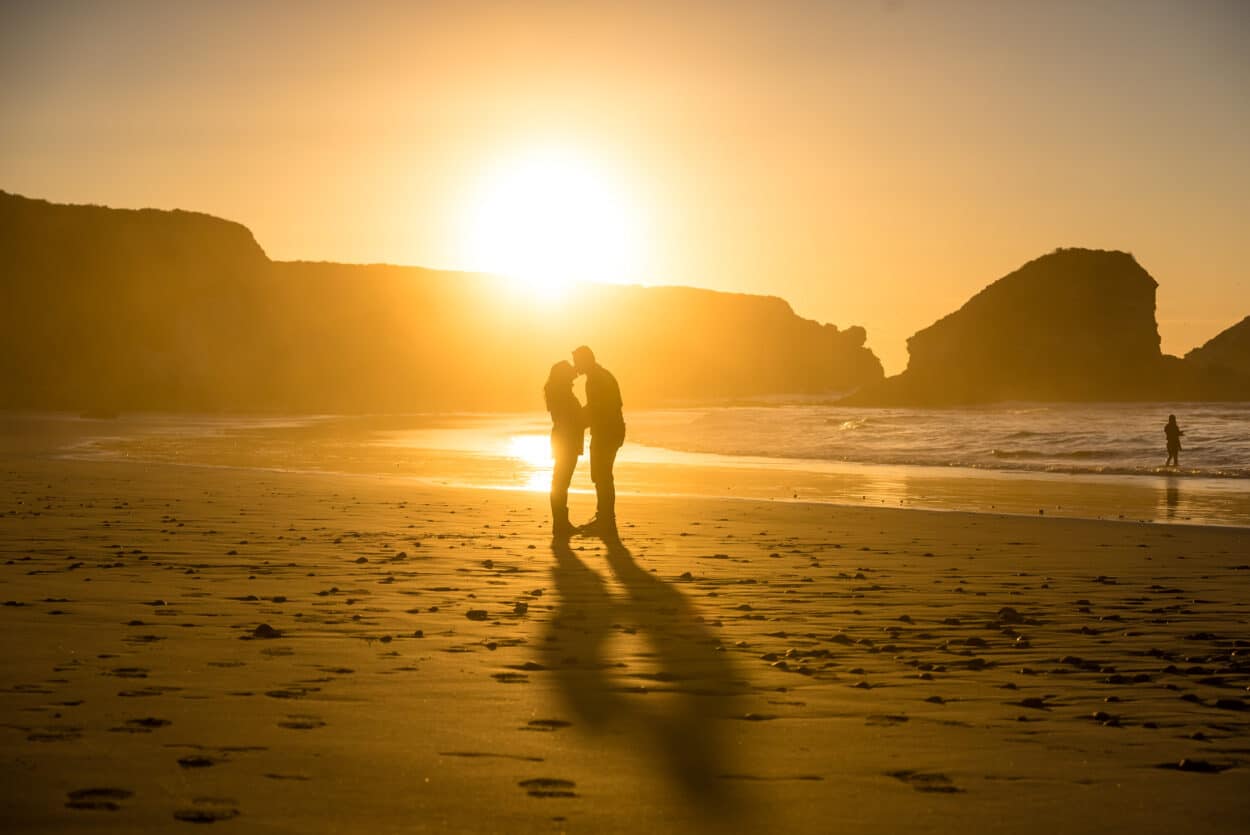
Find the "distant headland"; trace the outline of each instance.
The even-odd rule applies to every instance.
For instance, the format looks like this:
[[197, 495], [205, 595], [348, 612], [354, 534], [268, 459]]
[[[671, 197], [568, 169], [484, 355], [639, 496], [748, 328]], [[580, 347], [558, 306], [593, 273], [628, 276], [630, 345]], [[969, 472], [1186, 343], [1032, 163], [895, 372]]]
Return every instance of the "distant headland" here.
[[493, 276], [394, 266], [270, 261], [246, 226], [189, 211], [128, 210], [55, 204], [0, 192], [0, 276], [6, 303], [0, 306], [0, 408], [113, 412], [131, 410], [376, 412], [542, 409], [541, 388], [549, 366], [579, 344], [591, 343], [622, 381], [632, 407], [749, 400], [776, 393], [827, 397], [879, 381], [885, 376], [862, 327], [840, 328], [801, 318], [782, 299], [690, 288], [575, 284], [559, 305], [532, 304], [512, 280]]
[[1162, 355], [1155, 315], [1155, 280], [1127, 253], [1063, 248], [1037, 259], [990, 285], [958, 310], [910, 337], [907, 371], [887, 379], [860, 326], [844, 328], [800, 318], [781, 298], [688, 288], [576, 284], [558, 307], [521, 304], [516, 284], [503, 277], [395, 266], [271, 261], [245, 226], [200, 213], [53, 204], [0, 191], [0, 373], [0, 408], [114, 412], [123, 410], [393, 412], [429, 410], [538, 409], [545, 367], [579, 344], [593, 342], [625, 384], [633, 407], [743, 401], [781, 395], [823, 399], [851, 405], [951, 406], [1010, 400], [1250, 400], [1250, 317], [1181, 358]]

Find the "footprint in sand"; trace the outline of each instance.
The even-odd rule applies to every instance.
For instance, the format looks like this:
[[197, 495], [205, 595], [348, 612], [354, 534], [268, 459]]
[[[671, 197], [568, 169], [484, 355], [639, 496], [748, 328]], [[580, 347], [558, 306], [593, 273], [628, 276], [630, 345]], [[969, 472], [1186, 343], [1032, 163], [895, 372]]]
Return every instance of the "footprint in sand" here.
[[119, 667], [109, 671], [111, 675], [122, 678], [146, 678], [148, 673], [147, 668], [135, 667]]
[[73, 741], [82, 737], [82, 728], [70, 726], [51, 726], [32, 730], [25, 739], [30, 742], [50, 742]]
[[126, 789], [112, 788], [88, 788], [68, 792], [66, 806], [71, 809], [97, 811], [118, 811], [120, 807], [117, 802], [132, 797], [134, 793]]
[[487, 752], [441, 751], [437, 753], [441, 756], [471, 758], [488, 758], [507, 759], [528, 762], [544, 762], [544, 757]]
[[521, 781], [517, 784], [526, 790], [529, 796], [544, 798], [572, 798], [578, 795], [571, 790], [576, 786], [573, 781], [554, 778], [533, 778]]
[[271, 698], [282, 699], [301, 699], [320, 689], [315, 687], [311, 688], [299, 687], [292, 688], [266, 691], [265, 695]]
[[148, 635], [136, 635], [127, 637], [124, 639], [127, 643], [138, 644], [143, 644], [154, 643], [165, 639], [165, 636], [152, 635]]
[[173, 723], [169, 720], [153, 717], [142, 717], [144, 718], [131, 719], [126, 721], [126, 727], [113, 729], [113, 730], [130, 732], [135, 733], [150, 732], [151, 730], [168, 726]]
[[289, 715], [286, 720], [278, 722], [278, 727], [287, 729], [304, 730], [308, 730], [320, 728], [326, 726], [326, 722], [319, 717], [312, 715], [297, 714], [295, 715]]
[[717, 779], [724, 780], [749, 781], [760, 782], [782, 782], [787, 781], [818, 782], [823, 780], [822, 776], [808, 774], [769, 776], [765, 776], [749, 774], [720, 774]]
[[931, 793], [960, 793], [964, 790], [954, 785], [948, 777], [939, 773], [924, 773], [911, 770], [901, 770], [897, 771], [886, 772], [886, 776], [892, 777], [911, 786], [916, 791]]
[[173, 815], [176, 820], [192, 823], [212, 823], [231, 819], [239, 816], [240, 812], [234, 805], [235, 801], [228, 798], [197, 798], [192, 801], [192, 807], [176, 810]]
[[1194, 773], [1215, 774], [1232, 768], [1232, 764], [1225, 764], [1213, 763], [1205, 760], [1185, 758], [1177, 762], [1159, 764], [1158, 768]]

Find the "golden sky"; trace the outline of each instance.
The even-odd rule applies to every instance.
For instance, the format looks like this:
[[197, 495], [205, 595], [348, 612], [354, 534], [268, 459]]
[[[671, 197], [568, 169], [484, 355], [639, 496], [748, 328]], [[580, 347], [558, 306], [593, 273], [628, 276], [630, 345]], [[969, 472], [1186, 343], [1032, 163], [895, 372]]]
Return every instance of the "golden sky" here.
[[[580, 261], [560, 264], [581, 277], [690, 285], [783, 296], [805, 317], [869, 328], [869, 343], [893, 373], [906, 365], [905, 337], [951, 311], [992, 280], [1058, 245], [1131, 250], [1158, 281], [1163, 350], [1181, 354], [1250, 312], [1250, 5], [1234, 0], [827, 2], [402, 2], [17, 2], [0, 6], [0, 189], [60, 201], [200, 210], [244, 222], [272, 258], [482, 268], [494, 234], [534, 187], [523, 166], [537, 155], [568, 161], [567, 189], [534, 194], [532, 214], [566, 225]], [[495, 226], [469, 231], [498, 182], [516, 183]], [[627, 218], [626, 231], [595, 236], [595, 221]], [[600, 205], [570, 214], [568, 205], [586, 194]]]

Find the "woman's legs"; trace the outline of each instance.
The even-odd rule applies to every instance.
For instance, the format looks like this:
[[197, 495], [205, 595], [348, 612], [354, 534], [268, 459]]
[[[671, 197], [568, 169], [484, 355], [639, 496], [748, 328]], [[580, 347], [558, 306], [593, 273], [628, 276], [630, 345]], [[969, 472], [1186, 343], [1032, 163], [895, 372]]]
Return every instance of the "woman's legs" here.
[[556, 458], [552, 474], [550, 499], [553, 521], [553, 535], [562, 535], [566, 536], [572, 533], [573, 529], [568, 516], [568, 493], [571, 480], [577, 461], [577, 456], [562, 456]]

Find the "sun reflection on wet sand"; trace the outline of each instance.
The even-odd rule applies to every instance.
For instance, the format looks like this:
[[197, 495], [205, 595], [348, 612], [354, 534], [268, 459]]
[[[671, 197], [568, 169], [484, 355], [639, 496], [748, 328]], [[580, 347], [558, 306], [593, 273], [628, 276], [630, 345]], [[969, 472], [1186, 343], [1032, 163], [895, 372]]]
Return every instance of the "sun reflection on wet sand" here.
[[508, 437], [506, 455], [523, 466], [519, 473], [522, 478], [522, 489], [538, 492], [546, 492], [550, 489], [551, 475], [554, 464], [550, 450], [550, 440], [546, 435], [532, 434], [519, 434]]

